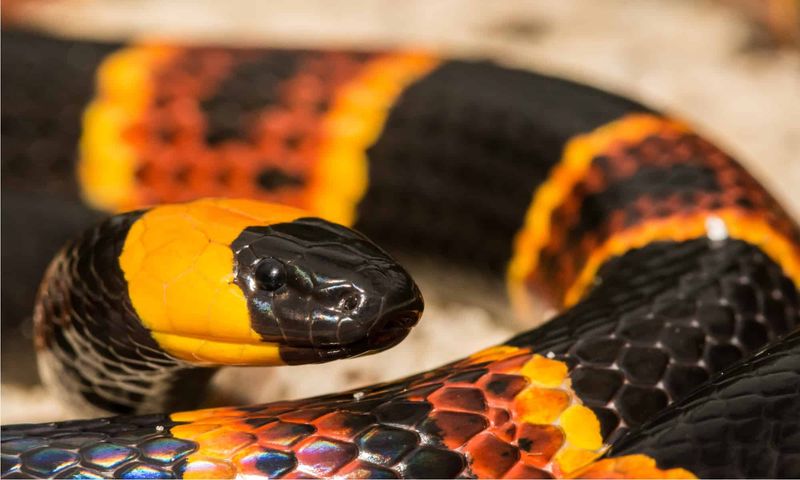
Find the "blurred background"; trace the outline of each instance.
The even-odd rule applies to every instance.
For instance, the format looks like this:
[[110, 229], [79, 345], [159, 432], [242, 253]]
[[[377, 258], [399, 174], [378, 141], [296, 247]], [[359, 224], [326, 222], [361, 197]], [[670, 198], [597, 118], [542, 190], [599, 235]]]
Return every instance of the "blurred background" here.
[[[114, 40], [161, 38], [192, 42], [291, 47], [347, 47], [363, 49], [420, 46], [456, 57], [488, 57], [502, 63], [565, 77], [621, 93], [686, 119], [740, 160], [784, 203], [795, 218], [800, 218], [800, 49], [800, 2], [792, 0], [511, 0], [496, 2], [464, 0], [308, 0], [304, 1], [218, 0], [4, 0], [2, 25], [17, 24], [68, 37]], [[529, 325], [516, 324], [507, 311], [502, 287], [445, 266], [407, 259], [426, 296], [426, 312], [420, 325], [402, 345], [379, 355], [321, 366], [225, 370], [217, 379], [216, 403], [268, 401], [319, 394], [390, 379], [450, 361], [503, 340]], [[3, 328], [1, 423], [35, 422], [68, 418], [68, 414], [39, 386], [30, 346], [30, 321], [23, 321], [19, 327]]]

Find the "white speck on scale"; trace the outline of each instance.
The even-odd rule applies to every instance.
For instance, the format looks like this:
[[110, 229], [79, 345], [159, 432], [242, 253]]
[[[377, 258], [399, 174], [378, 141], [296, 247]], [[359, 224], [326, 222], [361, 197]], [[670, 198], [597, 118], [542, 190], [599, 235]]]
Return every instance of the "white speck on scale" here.
[[705, 223], [707, 237], [712, 241], [718, 242], [727, 239], [729, 235], [727, 227], [723, 219], [716, 216], [710, 216], [706, 218]]

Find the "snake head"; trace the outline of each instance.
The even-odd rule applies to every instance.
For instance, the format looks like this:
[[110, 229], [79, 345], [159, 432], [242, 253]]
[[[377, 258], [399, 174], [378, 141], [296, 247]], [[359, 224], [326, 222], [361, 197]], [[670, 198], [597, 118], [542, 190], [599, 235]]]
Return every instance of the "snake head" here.
[[315, 363], [380, 351], [395, 345], [403, 339], [417, 322], [423, 307], [422, 295], [411, 277], [391, 256], [358, 232], [318, 218], [301, 218], [291, 222], [246, 228], [232, 245], [236, 266], [236, 284], [245, 292], [252, 328], [265, 341], [279, 344], [281, 358], [287, 363]]
[[291, 222], [246, 228], [232, 244], [236, 265], [235, 282], [245, 294], [251, 319], [251, 327], [265, 341], [279, 344], [281, 357], [287, 364], [315, 363], [380, 351], [398, 344], [417, 322], [423, 308], [423, 301], [418, 288], [410, 276], [391, 256], [358, 232], [318, 218], [301, 218]]
[[119, 261], [136, 318], [165, 353], [195, 365], [272, 365], [320, 362], [383, 350], [400, 342], [417, 322], [423, 307], [422, 297], [412, 278], [393, 258], [358, 232], [327, 221], [308, 217], [307, 213], [290, 207], [248, 200], [206, 199], [184, 204], [158, 206], [144, 213], [130, 226]]

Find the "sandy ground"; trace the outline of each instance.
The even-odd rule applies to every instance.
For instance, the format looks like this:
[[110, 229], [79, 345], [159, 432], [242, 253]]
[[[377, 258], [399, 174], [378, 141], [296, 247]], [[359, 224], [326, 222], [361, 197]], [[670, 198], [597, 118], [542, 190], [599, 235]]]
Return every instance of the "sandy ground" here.
[[[463, 56], [488, 56], [509, 64], [562, 75], [635, 97], [687, 119], [745, 163], [789, 208], [796, 217], [800, 217], [800, 157], [800, 55], [795, 51], [760, 48], [759, 33], [734, 11], [715, 2], [692, 0], [610, 0], [486, 1], [450, 0], [318, 0], [310, 1], [200, 0], [192, 2], [154, 0], [78, 1], [27, 2], [17, 7], [31, 22], [62, 33], [109, 38], [156, 36], [262, 45], [387, 47], [416, 44]], [[428, 305], [422, 323], [401, 346], [379, 355], [330, 365], [276, 369], [225, 370], [217, 380], [221, 399], [236, 401], [266, 401], [324, 393], [390, 379], [449, 361], [504, 339], [524, 327], [512, 321], [502, 305], [502, 290], [462, 274], [415, 262], [411, 270], [418, 274]], [[63, 419], [71, 416], [40, 389], [3, 383], [1, 423]]]

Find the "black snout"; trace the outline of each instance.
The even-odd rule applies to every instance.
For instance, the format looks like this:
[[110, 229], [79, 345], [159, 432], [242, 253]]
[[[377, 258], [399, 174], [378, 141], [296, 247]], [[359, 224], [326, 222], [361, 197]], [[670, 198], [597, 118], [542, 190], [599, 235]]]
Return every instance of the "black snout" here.
[[[393, 280], [393, 288], [384, 291], [384, 296], [371, 295], [353, 286], [341, 287], [341, 295], [335, 306], [327, 316], [319, 309], [311, 326], [311, 343], [304, 345], [286, 343], [281, 345], [280, 355], [287, 364], [319, 363], [377, 352], [393, 347], [402, 341], [417, 323], [423, 310], [424, 302], [421, 293], [416, 285], [404, 271], [400, 270], [395, 272], [385, 272], [380, 276], [384, 279], [389, 278]], [[401, 285], [396, 283], [404, 276], [406, 280]]]
[[405, 337], [409, 329], [416, 325], [424, 306], [421, 294], [417, 286], [406, 272], [398, 266], [383, 265], [382, 269], [372, 268], [360, 273], [361, 287], [348, 283], [341, 284], [323, 289], [325, 294], [319, 296], [326, 299], [327, 309], [321, 308], [317, 310], [317, 319], [312, 326], [312, 346], [345, 346], [366, 340], [371, 350], [382, 348], [397, 336]]
[[417, 324], [424, 307], [423, 298], [417, 286], [414, 282], [401, 283], [401, 279], [405, 275], [405, 271], [391, 272], [390, 277], [395, 277], [392, 282], [392, 286], [386, 290], [386, 294], [382, 300], [381, 310], [378, 320], [368, 334], [369, 341], [377, 348], [382, 347], [381, 342], [386, 341], [387, 337], [399, 335], [403, 331], [407, 332]]

